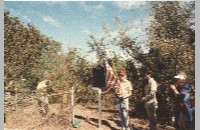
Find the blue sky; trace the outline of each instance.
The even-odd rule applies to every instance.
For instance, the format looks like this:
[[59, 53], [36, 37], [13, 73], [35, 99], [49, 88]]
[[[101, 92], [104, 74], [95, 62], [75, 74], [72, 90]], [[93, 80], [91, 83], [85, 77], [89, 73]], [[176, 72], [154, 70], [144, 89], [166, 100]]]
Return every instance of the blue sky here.
[[[65, 53], [69, 47], [74, 47], [79, 48], [82, 54], [86, 56], [86, 53], [89, 49], [87, 43], [90, 33], [98, 37], [102, 37], [104, 35], [102, 27], [103, 23], [105, 23], [112, 28], [115, 28], [114, 19], [116, 16], [121, 18], [124, 21], [128, 21], [136, 27], [128, 32], [132, 37], [140, 36], [139, 40], [145, 40], [145, 34], [143, 30], [148, 26], [148, 23], [151, 18], [148, 13], [149, 12], [143, 8], [145, 8], [145, 1], [141, 2], [131, 1], [122, 2], [116, 1], [73, 1], [74, 2], [66, 1], [44, 1], [40, 2], [36, 1], [4, 1], [4, 8], [10, 12], [12, 16], [18, 16], [22, 22], [26, 24], [31, 23], [41, 31], [42, 33], [55, 40], [62, 43], [62, 48]], [[89, 58], [93, 60], [95, 59], [95, 54], [89, 54]], [[114, 29], [112, 33], [113, 37], [117, 35]], [[111, 47], [111, 50], [117, 48]], [[122, 53], [117, 50], [119, 54]], [[143, 4], [144, 6], [139, 6]]]

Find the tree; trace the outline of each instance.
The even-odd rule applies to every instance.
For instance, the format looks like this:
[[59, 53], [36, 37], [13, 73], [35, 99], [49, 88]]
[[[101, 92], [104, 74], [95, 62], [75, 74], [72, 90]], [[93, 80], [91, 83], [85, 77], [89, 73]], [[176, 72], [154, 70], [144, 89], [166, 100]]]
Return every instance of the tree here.
[[[141, 43], [136, 41], [138, 39], [127, 35], [127, 32], [135, 26], [130, 26], [126, 23], [122, 25], [119, 18], [116, 18], [117, 25], [119, 25], [116, 30], [118, 35], [110, 40], [112, 44], [118, 46], [123, 50], [127, 52], [134, 62], [138, 73], [138, 86], [135, 87], [134, 90], [138, 90], [138, 97], [140, 98], [142, 95], [141, 91], [142, 83], [144, 75], [147, 70], [152, 70], [155, 74], [155, 80], [159, 82], [158, 95], [160, 104], [159, 107], [159, 118], [166, 118], [164, 122], [168, 121], [172, 111], [171, 110], [172, 102], [167, 94], [166, 89], [169, 84], [175, 75], [180, 71], [185, 71], [191, 79], [194, 78], [194, 70], [195, 66], [194, 61], [194, 53], [195, 45], [194, 47], [195, 40], [194, 36], [195, 32], [194, 27], [194, 2], [189, 2], [184, 5], [184, 2], [172, 1], [167, 2], [163, 1], [161, 2], [149, 2], [149, 8], [154, 19], [151, 21], [150, 25], [146, 30], [149, 38], [146, 42], [149, 49], [149, 51], [145, 54], [141, 48]], [[114, 31], [104, 24], [103, 28], [107, 35], [102, 39], [111, 39], [111, 32]], [[126, 61], [127, 65], [127, 69], [130, 69], [131, 63]], [[134, 75], [135, 70], [129, 70], [134, 72], [129, 72], [129, 76]], [[167, 111], [166, 115], [163, 114], [163, 111]], [[137, 67], [136, 64], [140, 64]], [[164, 102], [167, 104], [162, 104]]]
[[[59, 51], [60, 47], [60, 43], [57, 42], [51, 39], [44, 35], [36, 28], [32, 25], [31, 24], [25, 25], [20, 21], [18, 17], [14, 17], [10, 16], [9, 12], [5, 10], [4, 15], [4, 63], [5, 77], [16, 80], [22, 77], [25, 78], [34, 80], [33, 79], [33, 75], [32, 71], [37, 68], [41, 67], [41, 58], [45, 58], [46, 61], [52, 59], [49, 57], [43, 57], [44, 55], [45, 54], [50, 56], [52, 53], [56, 53]], [[37, 73], [42, 71], [37, 69]]]
[[[175, 2], [169, 2], [163, 1], [165, 2], [150, 2], [152, 13], [154, 19], [151, 23], [149, 29], [148, 27], [149, 45], [150, 51], [146, 54], [142, 54], [137, 57], [138, 61], [142, 63], [143, 67], [139, 68], [143, 71], [146, 69], [150, 69], [155, 72], [157, 80], [159, 84], [158, 93], [159, 110], [158, 114], [160, 119], [164, 119], [163, 122], [168, 122], [169, 123], [171, 115], [173, 114], [173, 103], [167, 92], [167, 88], [173, 78], [174, 75], [181, 71], [185, 71], [190, 78], [194, 78], [194, 70], [195, 66], [194, 61], [194, 31], [192, 27], [193, 23], [194, 3], [192, 2], [185, 4], [183, 9], [183, 3], [177, 1]], [[164, 110], [166, 114], [162, 114]]]
[[181, 6], [182, 2], [174, 2], [170, 1], [172, 2], [151, 2], [152, 15], [154, 16], [154, 19], [151, 24], [149, 30], [148, 28], [149, 40], [149, 47], [158, 49], [163, 57], [169, 58], [170, 57], [172, 59], [173, 63], [172, 68], [174, 73], [172, 73], [173, 75], [179, 72], [180, 71], [184, 71], [189, 74], [193, 79], [194, 77], [194, 41], [194, 30], [192, 27], [194, 19], [194, 2], [190, 2], [186, 4]]

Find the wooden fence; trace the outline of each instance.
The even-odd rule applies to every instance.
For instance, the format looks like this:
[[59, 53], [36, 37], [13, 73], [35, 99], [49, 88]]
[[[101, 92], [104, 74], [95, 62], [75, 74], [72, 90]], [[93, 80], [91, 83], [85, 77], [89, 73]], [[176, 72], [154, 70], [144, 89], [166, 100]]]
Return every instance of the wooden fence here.
[[[5, 89], [4, 92], [4, 122], [5, 124], [7, 120], [6, 119], [7, 114], [16, 113], [20, 113], [21, 111], [22, 110], [32, 106], [38, 107], [38, 105], [37, 103], [40, 97], [39, 96], [37, 93], [37, 91], [13, 90], [9, 90]], [[73, 124], [74, 120], [74, 89], [72, 86], [71, 90], [70, 90], [63, 92], [58, 92], [45, 95], [48, 97], [49, 101], [49, 105], [58, 104], [59, 104], [60, 107], [58, 108], [61, 110], [56, 110], [64, 113], [65, 113], [66, 119], [70, 120], [71, 124]], [[56, 98], [60, 100], [59, 101], [55, 103], [52, 100]]]

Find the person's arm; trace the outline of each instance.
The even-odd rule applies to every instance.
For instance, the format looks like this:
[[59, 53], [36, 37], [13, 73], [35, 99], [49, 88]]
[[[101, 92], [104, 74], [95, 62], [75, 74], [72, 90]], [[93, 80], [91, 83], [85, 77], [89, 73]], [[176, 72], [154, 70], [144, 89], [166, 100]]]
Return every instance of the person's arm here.
[[156, 95], [157, 89], [157, 83], [154, 81], [152, 81], [149, 83], [150, 87], [150, 93], [149, 94], [142, 98], [142, 100], [146, 102], [152, 99], [153, 98], [154, 98], [155, 93]]
[[105, 87], [101, 89], [103, 90], [102, 91], [101, 94], [105, 94], [109, 93], [111, 88]]
[[119, 87], [119, 82], [117, 81], [116, 80], [114, 86], [109, 88], [110, 87], [105, 87], [101, 88], [102, 92], [101, 94], [105, 94], [109, 93], [111, 89], [114, 89], [115, 90], [118, 85]]
[[178, 91], [175, 86], [176, 85], [171, 85], [171, 88], [175, 95], [176, 93], [176, 95], [180, 93]]

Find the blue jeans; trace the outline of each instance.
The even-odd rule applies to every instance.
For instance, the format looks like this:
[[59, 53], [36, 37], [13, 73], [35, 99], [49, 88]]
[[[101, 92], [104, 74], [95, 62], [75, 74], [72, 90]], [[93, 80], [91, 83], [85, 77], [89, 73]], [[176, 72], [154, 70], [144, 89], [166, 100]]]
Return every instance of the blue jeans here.
[[195, 128], [194, 113], [195, 112], [194, 108], [187, 108], [187, 109], [185, 108], [184, 110], [180, 111], [176, 111], [176, 115], [175, 122], [176, 120], [175, 124], [176, 122], [175, 128], [176, 126], [177, 130], [187, 129], [188, 130], [194, 130]]
[[122, 130], [129, 130], [130, 129], [129, 126], [129, 117], [128, 112], [129, 108], [128, 104], [129, 106], [129, 99], [128, 98], [124, 99], [117, 97], [116, 98], [117, 104], [119, 108], [119, 112], [121, 120], [121, 124]]
[[155, 103], [152, 103], [147, 105], [146, 106], [147, 115], [148, 117], [150, 130], [157, 130], [157, 118], [156, 109], [157, 109], [154, 104]]

